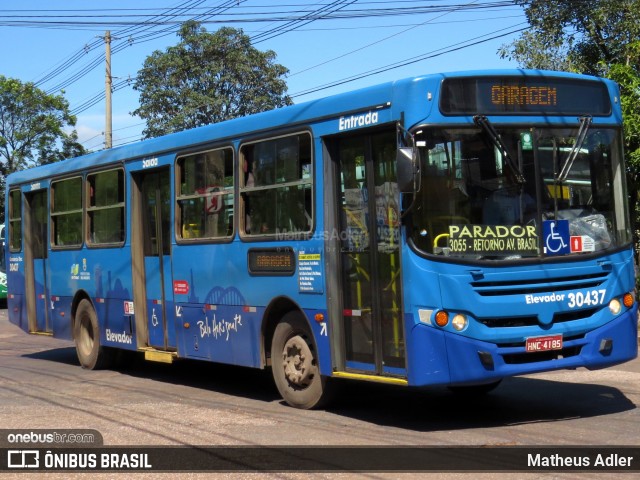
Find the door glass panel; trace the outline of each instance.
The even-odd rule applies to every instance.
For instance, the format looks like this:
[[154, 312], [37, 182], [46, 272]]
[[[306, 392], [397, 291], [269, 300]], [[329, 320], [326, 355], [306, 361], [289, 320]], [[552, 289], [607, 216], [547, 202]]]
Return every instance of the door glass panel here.
[[47, 203], [47, 194], [45, 190], [34, 194], [31, 197], [30, 204], [32, 219], [32, 251], [33, 259], [47, 259]]
[[400, 239], [399, 191], [397, 186], [396, 167], [396, 136], [394, 132], [372, 136], [372, 149], [375, 191], [377, 258], [377, 294], [380, 304], [380, 312], [383, 364], [389, 366], [404, 367], [404, 344], [401, 309], [401, 272], [399, 243]]
[[343, 290], [344, 326], [347, 361], [374, 363], [374, 344], [371, 273], [370, 269], [371, 257], [369, 223], [369, 210], [365, 163], [366, 144], [363, 138], [342, 140], [339, 158], [341, 167], [340, 178], [340, 210], [342, 234], [341, 239]]
[[396, 170], [396, 131], [392, 130], [373, 135], [342, 139], [339, 144], [339, 202], [343, 305], [343, 320], [345, 344], [345, 360], [350, 368], [373, 370], [379, 374], [400, 372], [392, 369], [404, 369], [405, 361], [401, 279], [399, 195]]
[[145, 176], [142, 187], [143, 205], [143, 223], [145, 230], [144, 252], [145, 256], [159, 256], [161, 247], [163, 255], [168, 255], [170, 250], [170, 183], [168, 170], [157, 173], [149, 174]]

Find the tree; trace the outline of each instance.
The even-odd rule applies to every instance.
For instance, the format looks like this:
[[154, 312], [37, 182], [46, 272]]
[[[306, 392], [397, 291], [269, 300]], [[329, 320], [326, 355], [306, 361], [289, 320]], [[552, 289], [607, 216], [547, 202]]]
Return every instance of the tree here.
[[633, 168], [640, 173], [640, 89], [640, 0], [595, 0], [587, 1], [565, 0], [515, 0], [524, 8], [528, 21], [532, 28], [511, 44], [502, 46], [499, 51], [500, 57], [516, 60], [522, 67], [570, 71], [608, 77], [618, 82], [621, 90], [627, 152]]
[[[52, 162], [85, 153], [84, 148], [77, 141], [77, 132], [66, 133], [65, 129], [75, 126], [76, 118], [69, 113], [69, 104], [62, 96], [50, 95], [35, 87], [33, 83], [26, 83], [0, 75], [0, 174], [2, 186], [7, 174], [29, 167]], [[0, 195], [0, 217], [4, 217], [4, 195]]]
[[291, 99], [286, 93], [287, 87], [283, 77], [289, 72], [286, 68], [274, 62], [276, 56], [273, 51], [262, 52], [252, 47], [249, 37], [240, 30], [224, 27], [213, 33], [209, 33], [196, 22], [190, 21], [182, 25], [178, 35], [181, 39], [177, 46], [170, 47], [164, 52], [156, 51], [146, 59], [143, 67], [138, 73], [134, 89], [140, 92], [140, 107], [132, 112], [147, 121], [143, 135], [148, 138], [251, 114], [291, 104]]
[[84, 153], [84, 149], [77, 141], [77, 132], [65, 133], [66, 128], [75, 126], [77, 118], [69, 113], [69, 104], [62, 96], [50, 95], [35, 87], [33, 83], [26, 83], [0, 75], [0, 160], [2, 164], [0, 168], [3, 175], [32, 166], [48, 163]]
[[540, 35], [536, 30], [524, 31], [520, 38], [509, 45], [503, 45], [498, 52], [501, 58], [506, 58], [517, 61], [521, 67], [525, 68], [560, 71], [577, 71], [578, 69], [569, 56], [569, 42], [564, 39], [560, 39], [560, 41], [551, 41], [546, 35]]
[[527, 19], [532, 28], [509, 46], [503, 46], [500, 51], [501, 56], [516, 59], [524, 66], [532, 66], [537, 57], [549, 56], [559, 50], [565, 51], [565, 59], [571, 70], [594, 75], [602, 75], [608, 71], [608, 66], [615, 64], [634, 64], [638, 68], [637, 45], [640, 35], [640, 0], [514, 0], [524, 8]]
[[532, 28], [511, 44], [502, 46], [499, 52], [500, 57], [516, 60], [522, 67], [570, 71], [608, 77], [619, 83], [621, 94], [621, 104], [624, 122], [626, 156], [629, 164], [631, 208], [636, 211], [636, 219], [640, 221], [640, 212], [637, 195], [640, 190], [640, 0], [593, 0], [587, 1], [565, 0], [515, 0], [524, 8], [528, 21]]

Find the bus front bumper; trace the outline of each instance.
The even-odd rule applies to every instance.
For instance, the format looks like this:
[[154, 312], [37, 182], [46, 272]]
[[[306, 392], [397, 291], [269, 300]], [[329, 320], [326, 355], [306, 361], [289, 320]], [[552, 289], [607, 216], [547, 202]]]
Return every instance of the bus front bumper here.
[[526, 352], [524, 344], [517, 346], [502, 346], [485, 342], [435, 329], [429, 326], [417, 324], [412, 331], [412, 347], [408, 353], [413, 356], [408, 363], [414, 367], [409, 373], [409, 385], [422, 386], [442, 384], [457, 385], [486, 383], [508, 377], [555, 370], [583, 367], [590, 369], [598, 369], [625, 362], [635, 358], [638, 352], [638, 323], [636, 306], [610, 322], [576, 339], [564, 339], [562, 350], [553, 350], [530, 353]]

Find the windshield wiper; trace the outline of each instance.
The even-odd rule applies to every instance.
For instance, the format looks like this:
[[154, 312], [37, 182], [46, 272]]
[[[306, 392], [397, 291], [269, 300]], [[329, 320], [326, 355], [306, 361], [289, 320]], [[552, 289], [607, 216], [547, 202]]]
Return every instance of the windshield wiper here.
[[500, 152], [505, 159], [507, 164], [514, 175], [517, 183], [522, 184], [526, 182], [524, 176], [510, 154], [504, 143], [486, 116], [482, 115], [477, 115], [473, 117], [474, 123], [482, 128], [493, 144]]
[[580, 151], [586, 137], [589, 128], [592, 122], [592, 116], [581, 116], [579, 118], [580, 124], [575, 142], [565, 161], [561, 170], [557, 177], [557, 182], [561, 183], [565, 181]]

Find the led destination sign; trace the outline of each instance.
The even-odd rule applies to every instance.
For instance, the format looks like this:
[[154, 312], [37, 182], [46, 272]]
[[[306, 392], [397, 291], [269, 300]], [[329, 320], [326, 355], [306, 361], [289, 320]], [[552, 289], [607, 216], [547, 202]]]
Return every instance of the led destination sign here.
[[557, 87], [514, 86], [494, 85], [491, 88], [491, 104], [499, 106], [557, 106]]
[[293, 250], [287, 247], [278, 248], [250, 249], [248, 253], [248, 267], [250, 275], [270, 275], [274, 276], [281, 275], [293, 275], [296, 267], [295, 262], [295, 256]]
[[503, 225], [464, 225], [450, 225], [449, 230], [449, 237], [448, 246], [451, 255], [478, 255], [507, 256], [516, 254], [527, 255], [538, 255], [538, 239], [536, 228], [530, 225], [525, 226], [515, 225], [511, 226]]
[[546, 77], [479, 77], [477, 78], [448, 78], [443, 81], [440, 99], [440, 110], [446, 115], [471, 114], [518, 114], [522, 115], [545, 114], [578, 115], [587, 113], [597, 116], [609, 115], [612, 111], [607, 89], [604, 83], [594, 80], [580, 80]]

